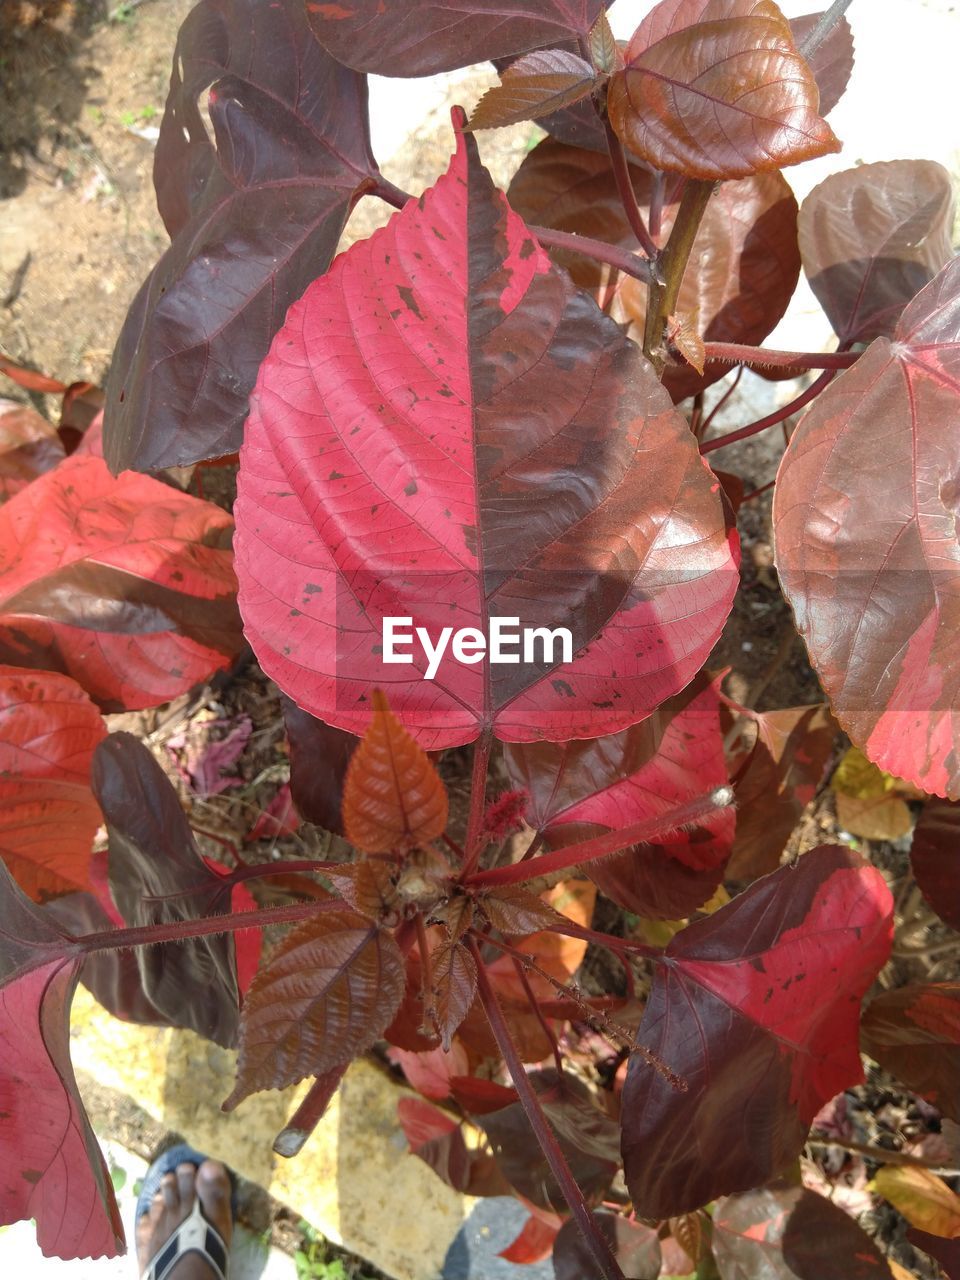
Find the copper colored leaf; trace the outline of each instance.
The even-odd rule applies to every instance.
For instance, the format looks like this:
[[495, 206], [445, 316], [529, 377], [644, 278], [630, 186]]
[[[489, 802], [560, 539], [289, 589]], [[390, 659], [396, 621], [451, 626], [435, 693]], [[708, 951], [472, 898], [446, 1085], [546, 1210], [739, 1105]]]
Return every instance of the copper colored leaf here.
[[[112, 470], [183, 465], [238, 449], [256, 370], [289, 305], [330, 261], [349, 211], [376, 168], [369, 148], [366, 82], [331, 59], [311, 34], [301, 0], [202, 0], [188, 15], [178, 35], [169, 92], [156, 151], [154, 176], [159, 208], [173, 242], [143, 284], [128, 313], [111, 363], [104, 428], [105, 453]], [[203, 107], [208, 108], [213, 137], [208, 134]]]
[[75, 455], [33, 482], [0, 509], [0, 662], [64, 673], [73, 677], [104, 710], [138, 709], [158, 705], [187, 691], [193, 684], [227, 665], [242, 644], [230, 545], [232, 523], [225, 511], [148, 477], [128, 472], [114, 479], [100, 458]]
[[611, 78], [608, 106], [611, 124], [632, 152], [651, 165], [699, 179], [729, 179], [782, 168], [841, 148], [838, 141], [818, 113], [819, 91], [809, 66], [797, 52], [789, 23], [770, 0], [661, 0], [642, 21], [627, 47], [624, 69]]
[[736, 778], [737, 822], [732, 854], [727, 870], [730, 879], [751, 879], [776, 869], [787, 842], [805, 807], [813, 798], [826, 768], [838, 731], [826, 705], [814, 705], [761, 713], [750, 713], [757, 726], [757, 739], [747, 762]]
[[662, 1063], [670, 1079], [638, 1053], [631, 1060], [622, 1098], [624, 1175], [636, 1210], [641, 1217], [660, 1218], [691, 1211], [720, 1195], [751, 1188], [771, 1178], [797, 1158], [813, 1116], [834, 1094], [863, 1078], [857, 1042], [860, 1001], [890, 953], [893, 902], [882, 876], [845, 848], [823, 846], [757, 882], [718, 912], [685, 928], [668, 944], [636, 1038]]
[[281, 693], [281, 702], [290, 751], [290, 784], [291, 796], [302, 818], [336, 834], [343, 834], [341, 806], [343, 787], [349, 761], [357, 746], [357, 737], [318, 720]]
[[392, 910], [396, 901], [396, 868], [393, 862], [372, 858], [348, 864], [326, 874], [340, 897], [352, 908], [370, 920], [379, 921]]
[[[613, 731], [638, 720], [693, 678], [719, 633], [737, 583], [733, 534], [727, 532], [721, 497], [688, 429], [638, 349], [548, 259], [480, 166], [473, 137], [461, 135], [447, 174], [369, 239], [345, 252], [292, 310], [261, 370], [241, 457], [236, 548], [246, 632], [264, 668], [310, 712], [351, 731], [367, 727], [370, 686], [387, 687], [398, 719], [425, 749], [463, 744], [491, 728], [501, 740], [562, 739]], [[384, 663], [384, 618], [410, 618], [436, 645], [454, 629], [489, 631], [493, 619], [517, 619], [517, 631], [567, 629], [571, 660], [539, 643], [519, 663], [461, 662], [452, 642], [428, 680], [426, 655], [415, 635], [407, 665]]]
[[0, 353], [0, 373], [8, 377], [18, 385], [28, 391], [40, 393], [59, 394], [67, 390], [66, 384], [23, 365]]
[[615, 70], [619, 59], [618, 45], [605, 11], [601, 12], [590, 32], [588, 44], [593, 65], [599, 72], [609, 75]]
[[517, 1265], [528, 1265], [543, 1260], [551, 1255], [558, 1232], [559, 1217], [554, 1215], [554, 1222], [546, 1222], [531, 1214], [527, 1219], [518, 1235], [507, 1247], [499, 1251], [497, 1256]]
[[560, 920], [558, 913], [548, 904], [531, 891], [520, 886], [506, 886], [483, 896], [479, 901], [480, 908], [493, 926], [508, 936], [519, 936], [550, 928]]
[[[599, 1210], [592, 1215], [595, 1225], [611, 1246], [611, 1250], [624, 1275], [632, 1280], [657, 1280], [661, 1273], [661, 1254], [660, 1243], [655, 1229], [617, 1214]], [[594, 1274], [596, 1265], [594, 1255], [573, 1218], [565, 1222], [557, 1236], [553, 1253], [555, 1280], [581, 1280]]]
[[799, 241], [805, 275], [841, 341], [867, 342], [878, 336], [892, 337], [903, 308], [951, 259], [954, 200], [951, 178], [941, 165], [929, 160], [903, 160], [868, 164], [833, 175], [814, 188], [803, 203], [799, 219]]
[[35, 1218], [38, 1244], [46, 1258], [115, 1257], [124, 1251], [124, 1234], [109, 1175], [81, 1101], [69, 1056], [69, 1010], [82, 956], [64, 933], [41, 909], [29, 903], [0, 864], [0, 928], [5, 942], [0, 957], [0, 1224]]
[[[547, 833], [547, 844], [556, 846], [661, 815], [727, 782], [716, 685], [699, 676], [694, 684], [647, 719], [621, 733], [590, 741], [510, 745], [503, 755], [512, 779], [532, 796], [527, 820]], [[685, 916], [710, 898], [720, 881], [735, 829], [735, 816], [730, 808], [655, 844], [630, 849], [585, 868], [602, 892], [627, 909], [647, 917], [672, 919]]]
[[[712, 195], [696, 236], [676, 307], [681, 315], [699, 315], [699, 329], [705, 341], [759, 344], [783, 316], [800, 274], [800, 257], [797, 242], [797, 204], [782, 174], [768, 173], [725, 184]], [[638, 245], [627, 221], [607, 157], [550, 139], [543, 140], [524, 160], [507, 190], [511, 205], [530, 222], [636, 249]], [[640, 342], [646, 306], [646, 285], [622, 278], [613, 309], [614, 318], [631, 322], [631, 335]], [[675, 401], [697, 392], [723, 376], [728, 366], [712, 362], [702, 377], [689, 368], [668, 365], [664, 382]], [[551, 257], [569, 271], [577, 284], [598, 295], [610, 270], [581, 255], [555, 249]], [[652, 179], [648, 171], [637, 165], [629, 166], [634, 192], [645, 215], [649, 213]], [[668, 195], [663, 212], [663, 235], [670, 234], [680, 199], [668, 183]]]
[[344, 786], [343, 813], [346, 837], [359, 849], [368, 853], [385, 853], [426, 844], [442, 835], [446, 827], [448, 812], [447, 792], [433, 764], [392, 712], [382, 691], [373, 690], [373, 718], [350, 762]]
[[960, 260], [954, 260], [903, 312], [893, 342], [881, 337], [817, 399], [791, 438], [778, 475], [773, 511], [779, 577], [835, 715], [858, 747], [882, 769], [935, 795], [960, 797], [960, 723], [956, 707], [960, 691], [960, 553], [956, 533], [960, 434], [944, 427], [957, 421], [960, 410]]
[[[229, 913], [233, 908], [229, 880], [206, 865], [198, 851], [175, 790], [147, 748], [130, 733], [113, 733], [97, 748], [93, 764], [93, 788], [106, 822], [109, 845], [109, 882], [111, 895], [127, 925], [139, 926], [190, 920]], [[230, 934], [222, 934], [139, 948], [136, 953], [143, 989], [150, 1000], [172, 1025], [188, 1028], [224, 1046], [232, 1046], [237, 1038], [239, 994], [235, 942]]]
[[960, 982], [913, 984], [882, 993], [870, 1003], [864, 1015], [861, 1031], [864, 1050], [912, 1091], [920, 1094], [932, 1102], [943, 1115], [960, 1123]]
[[[808, 61], [819, 90], [819, 114], [825, 117], [832, 111], [844, 94], [854, 65], [854, 43], [853, 34], [849, 21], [844, 17], [835, 24], [826, 38]], [[800, 50], [804, 40], [813, 30], [822, 15], [818, 12], [791, 19], [789, 23], [796, 46]]]
[[705, 367], [705, 345], [699, 331], [699, 316], [696, 312], [691, 315], [682, 313], [675, 317], [669, 317], [669, 341], [685, 362], [693, 368], [699, 376], [703, 376]]
[[90, 887], [89, 868], [93, 836], [101, 821], [99, 809], [90, 790], [90, 764], [95, 747], [107, 735], [103, 720], [96, 707], [73, 680], [59, 674], [0, 667], [0, 856], [22, 888], [34, 899]]
[[64, 458], [64, 449], [53, 426], [31, 406], [0, 398], [0, 504], [8, 500], [38, 476], [52, 469]]
[[715, 1207], [713, 1217], [713, 1249], [721, 1280], [818, 1280], [891, 1280], [887, 1261], [870, 1238], [847, 1213], [826, 1198], [802, 1187], [778, 1185], [724, 1198]]
[[307, 14], [319, 41], [340, 61], [357, 70], [398, 77], [422, 76], [559, 44], [576, 36], [586, 37], [603, 6], [603, 0], [465, 0], [430, 0], [412, 5], [409, 0], [307, 0]]
[[528, 120], [579, 101], [591, 92], [596, 82], [595, 72], [589, 63], [576, 54], [558, 49], [552, 49], [527, 54], [511, 64], [501, 74], [501, 83], [486, 92], [473, 111], [468, 127], [472, 130], [502, 127]]
[[926, 804], [916, 825], [911, 850], [911, 865], [915, 879], [926, 901], [939, 916], [954, 929], [960, 931], [960, 805], [945, 801], [933, 801]]
[[925, 1168], [908, 1166], [881, 1166], [874, 1178], [875, 1190], [893, 1204], [911, 1225], [931, 1235], [950, 1240], [960, 1239], [960, 1197], [937, 1175]]
[[476, 964], [469, 950], [460, 942], [446, 940], [432, 953], [433, 989], [433, 1006], [431, 1010], [431, 1020], [439, 1034], [443, 1051], [449, 1051], [452, 1039], [474, 1002], [477, 986], [477, 973]]
[[236, 1087], [222, 1106], [229, 1111], [253, 1091], [282, 1088], [311, 1075], [322, 1075], [369, 1048], [383, 1032], [399, 1008], [405, 981], [403, 960], [394, 938], [363, 917], [348, 910], [325, 911], [291, 931], [273, 952], [249, 989], [242, 1012]]

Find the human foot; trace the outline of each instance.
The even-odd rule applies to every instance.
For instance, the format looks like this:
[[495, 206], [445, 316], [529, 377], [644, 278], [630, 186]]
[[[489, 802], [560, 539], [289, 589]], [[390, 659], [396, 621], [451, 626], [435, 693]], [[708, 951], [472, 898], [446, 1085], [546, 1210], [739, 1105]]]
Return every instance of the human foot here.
[[[142, 1275], [150, 1262], [156, 1262], [155, 1280], [217, 1280], [225, 1274], [226, 1257], [220, 1241], [228, 1248], [232, 1233], [231, 1184], [226, 1168], [220, 1162], [204, 1159], [200, 1165], [184, 1162], [161, 1179], [160, 1188], [136, 1226], [136, 1243], [139, 1271]], [[205, 1222], [197, 1223], [194, 1210], [198, 1201]], [[195, 1249], [198, 1244], [205, 1252], [184, 1252], [185, 1248]], [[188, 1224], [179, 1231], [180, 1247], [176, 1247], [176, 1237], [181, 1224]], [[206, 1231], [207, 1225], [214, 1227], [214, 1232]], [[170, 1256], [165, 1255], [170, 1245]]]

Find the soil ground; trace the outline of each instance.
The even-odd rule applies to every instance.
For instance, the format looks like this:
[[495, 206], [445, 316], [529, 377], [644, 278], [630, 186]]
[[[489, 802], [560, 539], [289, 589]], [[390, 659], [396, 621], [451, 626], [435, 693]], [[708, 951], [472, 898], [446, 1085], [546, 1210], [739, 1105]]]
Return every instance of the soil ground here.
[[[163, 106], [176, 30], [191, 6], [190, 0], [145, 0], [108, 7], [87, 0], [0, 0], [0, 346], [6, 354], [67, 382], [82, 378], [102, 385], [123, 316], [137, 288], [167, 242], [154, 202], [151, 178], [153, 143]], [[145, 737], [192, 809], [206, 853], [222, 857], [224, 842], [253, 855], [303, 854], [323, 846], [328, 837], [306, 826], [298, 835], [251, 845], [250, 829], [288, 776], [282, 722], [277, 693], [248, 656], [231, 672], [177, 703], [137, 717], [112, 717], [112, 727], [131, 727]], [[823, 698], [795, 632], [772, 568], [769, 502], [762, 498], [741, 509], [744, 588], [713, 665], [732, 667], [728, 690], [739, 700], [762, 709], [818, 701]], [[836, 1126], [846, 1141], [942, 1156], [954, 1168], [959, 1157], [929, 1110], [874, 1071], [863, 1088], [850, 1091]], [[862, 1215], [861, 1220], [904, 1266], [920, 1277], [937, 1274], [903, 1239], [904, 1223], [887, 1206], [873, 1207], [865, 1185], [875, 1166], [838, 1147], [810, 1147], [826, 1191]], [[873, 859], [889, 869], [901, 896], [897, 956], [880, 981], [890, 987], [929, 976], [934, 962], [928, 954], [949, 935], [921, 903], [910, 878], [905, 845], [871, 846]], [[417, 193], [444, 167], [449, 152], [448, 103], [443, 101], [384, 169], [397, 185]], [[229, 734], [246, 716], [253, 729], [232, 771], [237, 781], [215, 795], [198, 796], [182, 763]], [[86, 1090], [93, 1107], [133, 1149], [149, 1155], [161, 1139], [144, 1116], [125, 1114], [121, 1102]], [[771, 480], [780, 445], [767, 439], [743, 445], [722, 464], [743, 476], [748, 491]], [[485, 159], [504, 185], [534, 136], [527, 126], [483, 139]], [[839, 835], [830, 792], [824, 790], [807, 813], [793, 843], [799, 850]], [[280, 1205], [255, 1205], [256, 1221], [294, 1248], [304, 1240]], [[391, 212], [369, 201], [356, 211], [343, 242], [367, 234]], [[471, 105], [491, 77], [479, 73], [458, 84], [457, 98]], [[958, 953], [940, 951], [935, 959], [938, 978], [958, 976]], [[349, 1274], [373, 1275], [370, 1268], [351, 1261]], [[208, 494], [229, 504], [229, 477], [222, 494]]]

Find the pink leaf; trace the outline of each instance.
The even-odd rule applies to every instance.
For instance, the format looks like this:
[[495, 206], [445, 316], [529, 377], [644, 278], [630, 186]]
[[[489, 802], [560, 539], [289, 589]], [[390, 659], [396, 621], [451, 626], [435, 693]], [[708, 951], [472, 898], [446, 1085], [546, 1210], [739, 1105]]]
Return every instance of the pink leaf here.
[[[642, 718], [693, 678], [719, 634], [737, 584], [733, 536], [726, 528], [718, 482], [701, 461], [689, 429], [637, 348], [549, 260], [481, 168], [473, 139], [461, 135], [447, 175], [373, 236], [342, 255], [292, 309], [260, 371], [240, 462], [237, 559], [246, 632], [264, 669], [312, 715], [356, 733], [368, 727], [371, 687], [384, 687], [402, 724], [425, 749], [464, 744], [489, 727], [504, 741], [561, 740], [617, 731]], [[436, 642], [443, 627], [489, 629], [492, 618], [517, 618], [521, 629], [566, 627], [573, 659], [536, 650], [532, 661], [466, 664], [448, 647], [430, 680], [422, 650], [414, 647], [412, 666], [384, 663], [384, 617], [409, 617]]]

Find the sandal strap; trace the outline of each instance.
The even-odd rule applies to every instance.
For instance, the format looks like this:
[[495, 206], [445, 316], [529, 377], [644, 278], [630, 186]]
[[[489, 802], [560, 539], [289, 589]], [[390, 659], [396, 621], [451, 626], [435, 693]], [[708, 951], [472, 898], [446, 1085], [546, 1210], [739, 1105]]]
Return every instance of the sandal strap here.
[[168, 1240], [148, 1263], [142, 1274], [141, 1280], [164, 1280], [178, 1261], [188, 1253], [198, 1253], [210, 1265], [217, 1280], [226, 1280], [227, 1248], [219, 1233], [203, 1214], [198, 1197], [194, 1202], [190, 1213], [176, 1229]]

